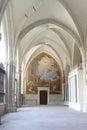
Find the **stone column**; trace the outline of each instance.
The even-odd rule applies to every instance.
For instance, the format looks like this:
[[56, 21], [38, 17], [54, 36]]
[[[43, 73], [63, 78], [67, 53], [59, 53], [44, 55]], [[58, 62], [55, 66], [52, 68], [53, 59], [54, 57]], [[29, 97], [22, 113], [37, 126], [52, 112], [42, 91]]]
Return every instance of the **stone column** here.
[[22, 100], [21, 89], [21, 68], [19, 68], [19, 106], [23, 105], [22, 104]]
[[19, 107], [19, 73], [17, 72], [15, 76], [15, 94], [16, 102], [16, 106]]
[[16, 107], [15, 98], [15, 68], [14, 63], [15, 62], [11, 61], [7, 64], [7, 84], [6, 88], [7, 86], [6, 92], [7, 96], [6, 94], [6, 108], [7, 112], [12, 112], [16, 111]]
[[69, 95], [68, 88], [68, 75], [70, 70], [70, 66], [68, 65], [66, 65], [65, 72], [65, 83], [64, 87], [65, 87], [64, 91], [65, 95], [64, 93], [64, 98], [66, 102], [69, 101], [69, 97], [68, 93]]
[[15, 85], [16, 89], [16, 103], [17, 107], [20, 107], [21, 105], [21, 70], [18, 70], [20, 71], [16, 73], [16, 87]]

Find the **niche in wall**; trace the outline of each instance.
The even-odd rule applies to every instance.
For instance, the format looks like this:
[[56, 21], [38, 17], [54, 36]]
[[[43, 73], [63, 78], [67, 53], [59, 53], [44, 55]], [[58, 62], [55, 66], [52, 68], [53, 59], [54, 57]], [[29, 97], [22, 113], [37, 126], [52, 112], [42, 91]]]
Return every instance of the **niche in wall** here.
[[29, 94], [37, 94], [38, 90], [38, 87], [50, 87], [50, 94], [61, 94], [62, 90], [62, 82], [61, 84], [62, 80], [61, 71], [59, 66], [57, 62], [56, 62], [54, 58], [49, 55], [45, 53], [41, 53], [37, 56], [30, 62], [26, 72], [26, 93]]
[[77, 102], [77, 75], [76, 74], [74, 75], [70, 78], [69, 79], [69, 88], [70, 96], [70, 100], [68, 101], [73, 102]]

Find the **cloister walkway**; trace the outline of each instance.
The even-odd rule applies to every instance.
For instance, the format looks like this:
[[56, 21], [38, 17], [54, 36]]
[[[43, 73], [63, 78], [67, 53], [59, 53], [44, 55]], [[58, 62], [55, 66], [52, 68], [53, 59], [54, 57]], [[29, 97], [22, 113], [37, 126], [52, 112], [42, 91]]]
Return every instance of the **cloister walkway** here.
[[87, 113], [84, 113], [73, 110], [65, 106], [36, 106], [32, 107], [29, 107], [19, 108], [17, 112], [5, 114], [2, 118], [2, 125], [0, 125], [0, 130], [87, 130]]

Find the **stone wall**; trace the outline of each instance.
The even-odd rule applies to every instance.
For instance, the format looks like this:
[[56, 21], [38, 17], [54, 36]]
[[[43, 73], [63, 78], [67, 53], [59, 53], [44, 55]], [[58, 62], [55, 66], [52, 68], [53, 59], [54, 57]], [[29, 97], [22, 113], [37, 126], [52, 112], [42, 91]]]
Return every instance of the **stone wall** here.
[[38, 97], [38, 95], [36, 94], [26, 94], [24, 97], [23, 101], [24, 100], [23, 106], [24, 105], [32, 106], [37, 105]]
[[[24, 99], [24, 104], [23, 105], [30, 106], [41, 105], [37, 103], [39, 102], [38, 99], [39, 101], [38, 94], [27, 94], [25, 95], [23, 101]], [[53, 94], [49, 94], [49, 101], [48, 105], [58, 105], [62, 103], [63, 102], [63, 98], [62, 95], [59, 95], [55, 94], [57, 95]]]
[[55, 94], [57, 95], [53, 94], [50, 94], [49, 97], [49, 104], [52, 105], [58, 105], [62, 103], [63, 99], [62, 95]]

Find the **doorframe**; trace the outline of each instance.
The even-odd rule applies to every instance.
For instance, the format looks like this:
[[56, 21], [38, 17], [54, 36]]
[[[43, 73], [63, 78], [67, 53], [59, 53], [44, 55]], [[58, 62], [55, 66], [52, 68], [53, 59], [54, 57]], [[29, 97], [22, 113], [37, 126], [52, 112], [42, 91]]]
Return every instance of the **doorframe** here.
[[40, 105], [47, 105], [48, 104], [47, 100], [48, 98], [47, 95], [48, 97], [47, 90], [40, 90]]
[[49, 103], [49, 97], [50, 87], [38, 87], [38, 105], [40, 105], [40, 91], [47, 91], [47, 106]]

